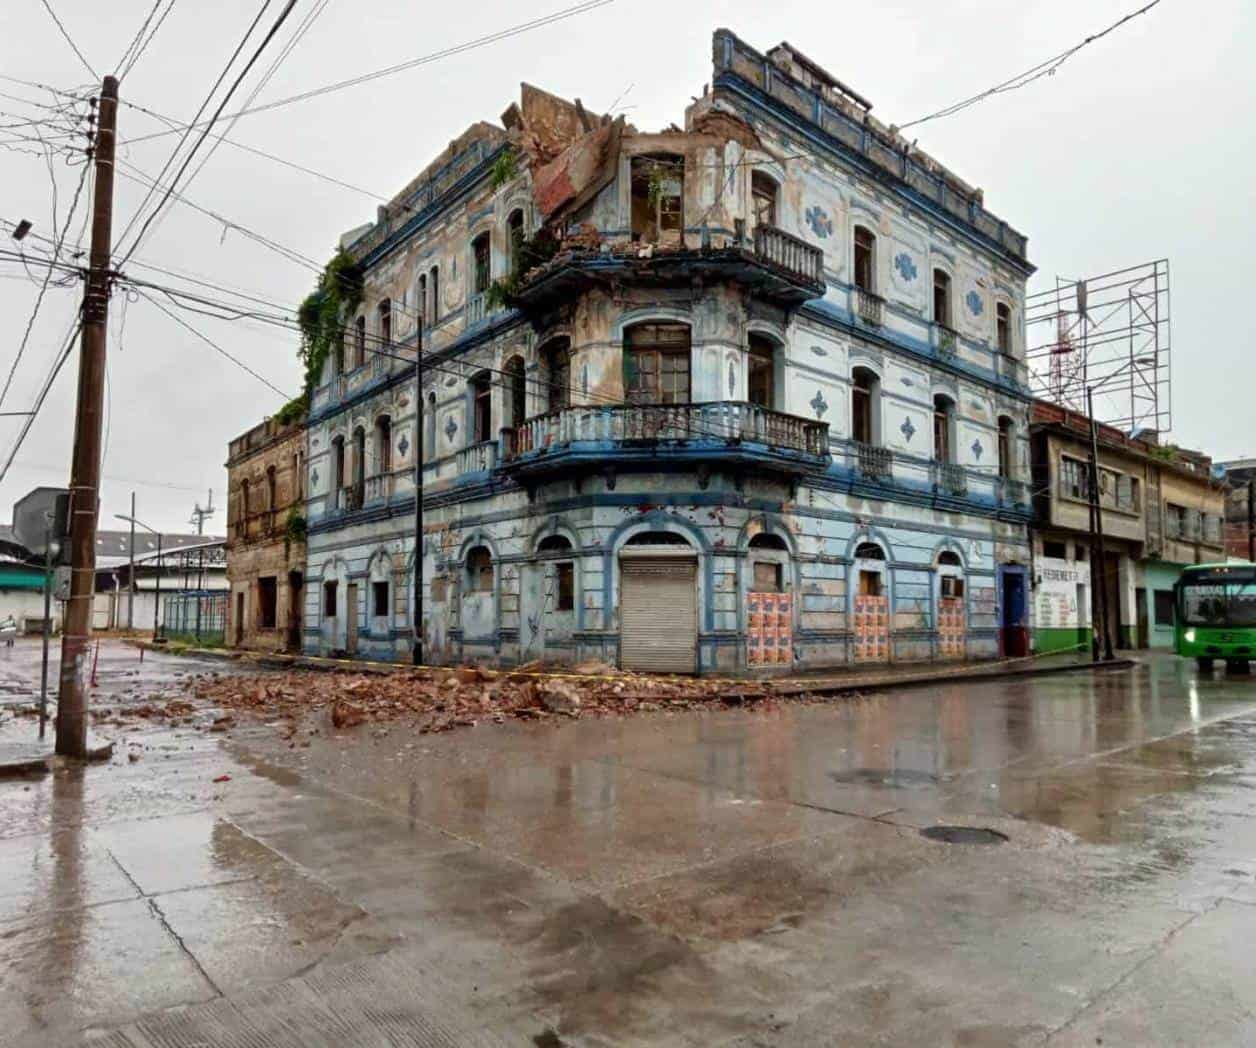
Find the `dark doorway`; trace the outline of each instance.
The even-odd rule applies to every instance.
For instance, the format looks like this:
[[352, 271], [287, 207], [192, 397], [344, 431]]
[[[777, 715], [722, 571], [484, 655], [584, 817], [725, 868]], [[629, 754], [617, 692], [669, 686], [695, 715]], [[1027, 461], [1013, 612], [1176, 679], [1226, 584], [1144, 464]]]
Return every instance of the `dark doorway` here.
[[303, 586], [303, 574], [297, 570], [289, 573], [289, 589], [288, 622], [286, 645], [288, 651], [297, 652], [301, 650]]
[[1024, 572], [1020, 569], [1004, 569], [1001, 576], [1002, 597], [1001, 644], [1003, 657], [1020, 658], [1029, 655], [1029, 641], [1026, 623], [1026, 589]]

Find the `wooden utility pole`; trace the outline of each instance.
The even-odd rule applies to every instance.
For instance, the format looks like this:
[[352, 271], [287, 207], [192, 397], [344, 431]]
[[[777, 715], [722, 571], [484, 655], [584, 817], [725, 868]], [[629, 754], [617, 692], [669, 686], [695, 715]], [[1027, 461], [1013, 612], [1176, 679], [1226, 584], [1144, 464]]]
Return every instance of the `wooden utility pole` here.
[[55, 749], [59, 755], [87, 758], [87, 704], [90, 667], [88, 658], [94, 593], [108, 309], [118, 82], [113, 76], [105, 76], [100, 100], [94, 160], [95, 176], [90, 264], [82, 309], [82, 335], [70, 491], [70, 529], [71, 563], [70, 594], [64, 617]]

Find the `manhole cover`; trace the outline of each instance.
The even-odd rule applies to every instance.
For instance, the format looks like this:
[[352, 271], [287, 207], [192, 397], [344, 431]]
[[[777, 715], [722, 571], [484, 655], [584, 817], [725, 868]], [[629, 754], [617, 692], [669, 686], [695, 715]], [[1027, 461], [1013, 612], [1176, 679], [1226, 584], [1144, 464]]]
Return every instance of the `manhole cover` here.
[[1010, 840], [1005, 834], [986, 828], [958, 826], [938, 825], [925, 828], [920, 831], [923, 836], [931, 840], [952, 844], [997, 845]]

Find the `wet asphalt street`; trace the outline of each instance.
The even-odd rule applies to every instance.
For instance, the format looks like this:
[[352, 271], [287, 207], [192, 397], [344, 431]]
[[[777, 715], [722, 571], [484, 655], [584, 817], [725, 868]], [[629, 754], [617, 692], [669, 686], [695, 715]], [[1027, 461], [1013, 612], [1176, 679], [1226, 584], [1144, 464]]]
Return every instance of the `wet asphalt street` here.
[[[632, 1045], [1256, 1045], [1256, 678], [1198, 677], [1194, 666], [1160, 654], [1136, 669], [908, 690], [824, 705], [481, 727], [434, 737], [369, 726], [336, 733], [327, 723], [308, 724], [292, 748], [266, 723], [246, 724], [225, 735], [155, 723], [125, 730], [111, 763], [0, 784], [0, 1044], [175, 1048], [194, 1045]], [[178, 674], [223, 668], [149, 656], [116, 646], [102, 655], [102, 701], [117, 706], [180, 690]], [[37, 647], [0, 655], [0, 702], [38, 683]], [[995, 829], [1004, 843], [951, 845], [920, 834], [936, 824]], [[0, 719], [0, 739], [30, 735], [31, 720]]]

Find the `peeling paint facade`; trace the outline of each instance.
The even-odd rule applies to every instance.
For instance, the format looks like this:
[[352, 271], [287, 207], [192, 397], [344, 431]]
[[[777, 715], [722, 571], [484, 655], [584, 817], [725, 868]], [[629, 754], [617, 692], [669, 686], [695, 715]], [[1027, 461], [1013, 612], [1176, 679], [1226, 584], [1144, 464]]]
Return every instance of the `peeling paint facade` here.
[[[367, 288], [360, 317], [349, 318], [345, 362], [330, 359], [309, 416], [306, 650], [408, 659], [414, 610], [415, 456], [422, 447], [422, 622], [426, 662], [605, 661], [634, 667], [696, 672], [781, 672], [867, 661], [910, 661], [1028, 653], [1028, 413], [1022, 305], [1029, 266], [1024, 238], [985, 210], [982, 196], [873, 119], [864, 102], [786, 44], [763, 56], [723, 29], [715, 33], [713, 85], [686, 110], [684, 128], [647, 134], [527, 86], [498, 126], [476, 124], [346, 244]], [[423, 377], [417, 406], [413, 358], [421, 343]]]

